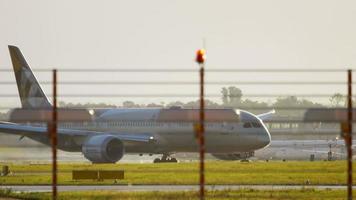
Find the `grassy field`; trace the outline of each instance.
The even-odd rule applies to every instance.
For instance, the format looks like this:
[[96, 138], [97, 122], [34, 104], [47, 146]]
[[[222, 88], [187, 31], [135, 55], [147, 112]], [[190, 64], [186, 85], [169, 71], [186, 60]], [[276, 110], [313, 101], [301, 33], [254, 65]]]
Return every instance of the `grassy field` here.
[[[316, 190], [312, 189], [290, 190], [254, 190], [250, 189], [248, 190], [236, 190], [214, 191], [210, 191], [206, 193], [206, 199], [233, 200], [231, 199], [260, 200], [273, 199], [284, 200], [337, 200], [346, 199], [346, 192], [342, 190]], [[148, 200], [146, 199], [155, 200], [193, 200], [198, 199], [198, 193], [193, 191], [179, 192], [126, 192], [104, 191], [97, 191], [93, 192], [61, 192], [58, 199], [67, 200], [87, 200], [112, 200], [116, 199], [125, 200]], [[51, 199], [51, 193], [13, 193], [9, 191], [0, 191], [0, 197], [11, 197], [30, 200], [47, 200]]]
[[[321, 184], [334, 185], [346, 184], [346, 161], [335, 161], [329, 162], [323, 161], [311, 162], [307, 161], [269, 162], [252, 162], [248, 163], [234, 162], [213, 161], [206, 163], [206, 184], [294, 184], [303, 185], [308, 182], [313, 185]], [[179, 163], [157, 164], [122, 164], [102, 164], [98, 165], [82, 164], [59, 164], [59, 184], [68, 185], [83, 184], [198, 184], [198, 163]], [[8, 164], [10, 168], [11, 174], [5, 177], [0, 177], [0, 184], [6, 185], [13, 184], [21, 185], [30, 184], [50, 184], [51, 180], [50, 165], [14, 165]], [[113, 170], [118, 169], [125, 170], [125, 180], [120, 180], [116, 183], [112, 180], [101, 181], [99, 182], [91, 180], [85, 181], [73, 181], [71, 175], [72, 169], [90, 169]], [[354, 181], [356, 184], [356, 176], [354, 176]]]

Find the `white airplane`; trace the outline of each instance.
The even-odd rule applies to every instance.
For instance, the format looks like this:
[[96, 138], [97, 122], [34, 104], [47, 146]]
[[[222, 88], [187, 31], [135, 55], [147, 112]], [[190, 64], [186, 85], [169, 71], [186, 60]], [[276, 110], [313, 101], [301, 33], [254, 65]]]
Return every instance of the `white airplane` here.
[[[86, 111], [73, 109], [69, 110], [59, 109], [58, 140], [58, 149], [73, 152], [82, 152], [85, 158], [94, 163], [114, 163], [120, 160], [124, 154], [163, 154], [162, 158], [157, 158], [153, 162], [178, 162], [171, 155], [178, 152], [198, 152], [199, 148], [195, 135], [194, 126], [198, 121], [199, 109], [185, 109], [175, 107], [171, 108], [129, 109], [101, 109]], [[274, 113], [273, 111], [259, 115], [255, 115], [247, 111], [230, 109], [206, 109], [205, 133], [206, 143], [205, 147], [206, 153], [210, 153], [219, 159], [230, 160], [245, 159], [254, 155], [254, 151], [268, 146], [271, 141], [270, 133], [262, 121]], [[44, 144], [50, 145], [45, 122], [48, 118], [39, 123], [35, 123], [36, 119], [50, 113], [52, 107], [19, 49], [14, 46], [9, 46], [10, 53], [17, 83], [22, 109], [13, 110], [9, 122], [0, 122], [0, 132], [18, 135], [29, 138]], [[16, 122], [21, 118], [23, 123]], [[70, 122], [69, 118], [75, 120]]]

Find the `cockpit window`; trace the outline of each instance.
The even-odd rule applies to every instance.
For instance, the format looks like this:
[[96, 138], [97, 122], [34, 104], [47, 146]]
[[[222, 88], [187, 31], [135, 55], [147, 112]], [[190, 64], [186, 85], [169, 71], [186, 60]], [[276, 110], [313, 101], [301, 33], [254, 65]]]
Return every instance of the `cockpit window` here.
[[244, 128], [252, 128], [252, 127], [256, 128], [260, 128], [263, 126], [258, 122], [245, 122], [243, 125]]
[[245, 128], [251, 128], [251, 126], [252, 128], [251, 123], [247, 122], [248, 123], [244, 123], [243, 126]]
[[253, 127], [257, 128], [261, 128], [262, 127], [260, 123], [256, 122], [251, 122]]

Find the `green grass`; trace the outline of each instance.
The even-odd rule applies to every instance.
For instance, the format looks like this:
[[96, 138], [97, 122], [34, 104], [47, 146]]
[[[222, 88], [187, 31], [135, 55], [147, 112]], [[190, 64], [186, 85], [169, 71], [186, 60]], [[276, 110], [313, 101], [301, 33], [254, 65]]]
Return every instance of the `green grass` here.
[[[234, 199], [257, 200], [267, 199], [290, 200], [331, 200], [346, 199], [346, 192], [343, 190], [320, 190], [312, 189], [290, 190], [262, 190], [245, 189], [241, 190], [208, 191], [206, 194], [207, 199], [212, 199], [227, 200]], [[144, 200], [148, 199], [153, 200], [194, 200], [198, 199], [198, 193], [194, 191], [176, 192], [126, 192], [104, 191], [87, 191], [83, 192], [61, 192], [58, 199], [63, 200], [101, 200], [112, 200], [116, 199], [127, 200]], [[13, 193], [10, 191], [0, 191], [0, 197], [11, 197], [30, 200], [47, 200], [51, 199], [51, 193]]]
[[[312, 162], [307, 161], [269, 162], [253, 162], [247, 163], [216, 161], [206, 162], [206, 180], [207, 184], [285, 184], [296, 184], [303, 185], [308, 181], [313, 185], [321, 184], [334, 185], [346, 184], [346, 161], [336, 161], [328, 162], [324, 161]], [[93, 169], [112, 170], [116, 169], [125, 170], [125, 180], [119, 180], [118, 184], [198, 184], [198, 163], [193, 163], [142, 164], [100, 164], [95, 165], [87, 164], [60, 164], [58, 176], [59, 178], [59, 184], [73, 185], [78, 184], [114, 184], [114, 180], [108, 180], [99, 182], [91, 180], [85, 181], [74, 181], [70, 178], [72, 169]], [[0, 177], [0, 184], [15, 184], [19, 185], [30, 184], [51, 184], [51, 165], [28, 165], [10, 164], [9, 166], [12, 173], [8, 176], [4, 177]], [[354, 176], [354, 183], [356, 183], [356, 176]]]

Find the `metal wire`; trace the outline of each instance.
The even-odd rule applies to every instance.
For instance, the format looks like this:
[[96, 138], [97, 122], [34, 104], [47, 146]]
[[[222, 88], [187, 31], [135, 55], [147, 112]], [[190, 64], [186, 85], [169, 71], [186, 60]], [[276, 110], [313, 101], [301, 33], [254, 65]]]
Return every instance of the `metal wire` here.
[[[125, 97], [125, 98], [129, 97], [136, 98], [155, 97], [176, 98], [181, 97], [186, 98], [197, 97], [200, 95], [196, 94], [60, 94], [57, 96], [62, 97], [76, 97], [74, 98], [83, 97]], [[316, 98], [328, 98], [332, 97], [333, 94], [244, 94], [243, 97], [258, 98], [262, 97], [267, 98], [272, 98], [295, 97]], [[17, 94], [0, 94], [0, 98], [11, 97], [19, 97], [19, 95]], [[220, 94], [207, 94], [206, 97], [215, 98], [221, 98], [224, 97]], [[225, 97], [233, 98], [240, 97], [241, 99], [241, 96], [231, 95], [229, 95]]]
[[[209, 107], [209, 106], [206, 108], [211, 109], [221, 108], [228, 109], [249, 110], [289, 110], [302, 110], [304, 111], [309, 109], [324, 108], [340, 109], [344, 109], [347, 107], [304, 107], [306, 106], [297, 107], [289, 106], [291, 107], [275, 106], [277, 107], [269, 106], [258, 106], [254, 107], [246, 106], [242, 106], [235, 108], [236, 107], [220, 106], [213, 106]], [[14, 109], [14, 107], [8, 106], [0, 106], [0, 109]], [[82, 107], [65, 107], [68, 108], [84, 108]], [[123, 107], [117, 106], [113, 108], [121, 108]], [[97, 108], [101, 108], [99, 107], [94, 107]], [[192, 107], [188, 107], [186, 108], [190, 108]], [[90, 109], [92, 108], [87, 108]], [[106, 106], [105, 108], [107, 108]], [[112, 108], [111, 106], [110, 108]], [[167, 108], [166, 106], [165, 108]]]
[[[200, 83], [196, 81], [63, 81], [57, 83], [60, 85], [197, 85]], [[346, 85], [346, 82], [338, 81], [307, 81], [302, 82], [300, 81], [280, 81], [276, 82], [264, 81], [209, 81], [205, 85]], [[15, 81], [0, 81], [0, 84], [4, 85], [9, 84], [15, 84]], [[49, 82], [38, 82], [42, 85], [50, 85], [53, 83]]]
[[[220, 73], [229, 72], [259, 72], [267, 73], [290, 72], [321, 72], [325, 73], [338, 72], [345, 72], [347, 71], [346, 67], [345, 69], [332, 68], [328, 69], [318, 68], [288, 68], [289, 67], [281, 68], [267, 68], [269, 69], [261, 68], [224, 68], [210, 67], [206, 68], [206, 72], [222, 72]], [[58, 68], [59, 72], [113, 72], [160, 72], [158, 73], [165, 72], [199, 72], [199, 70], [194, 68], [168, 68], [170, 67], [164, 68], [116, 68], [63, 68], [62, 69]], [[51, 72], [53, 68], [34, 68], [33, 71], [36, 72]], [[1, 67], [0, 72], [13, 72], [12, 68], [9, 67]], [[4, 68], [9, 68], [5, 70]], [[351, 69], [354, 70], [356, 69]]]

